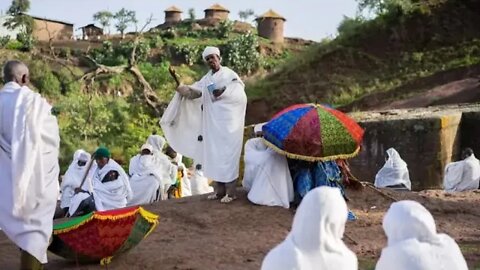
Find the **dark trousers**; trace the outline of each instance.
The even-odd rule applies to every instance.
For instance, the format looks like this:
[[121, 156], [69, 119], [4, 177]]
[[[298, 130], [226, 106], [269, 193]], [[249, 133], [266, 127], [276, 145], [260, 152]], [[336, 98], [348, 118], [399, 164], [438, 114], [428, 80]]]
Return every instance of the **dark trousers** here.
[[239, 179], [236, 179], [231, 182], [228, 183], [214, 182], [213, 188], [214, 186], [214, 191], [217, 196], [217, 197], [222, 198], [227, 194], [232, 198], [236, 198], [236, 191], [237, 185], [236, 187], [237, 181]]

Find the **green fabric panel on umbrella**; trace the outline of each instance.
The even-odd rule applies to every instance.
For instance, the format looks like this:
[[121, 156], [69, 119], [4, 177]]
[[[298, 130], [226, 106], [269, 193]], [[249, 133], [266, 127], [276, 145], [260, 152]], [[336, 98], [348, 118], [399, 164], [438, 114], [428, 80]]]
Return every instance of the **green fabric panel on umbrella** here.
[[342, 154], [349, 154], [353, 153], [356, 149], [356, 144], [355, 142], [342, 123], [333, 115], [330, 112], [326, 111], [322, 108], [317, 108], [318, 113], [320, 121], [321, 129], [322, 134], [321, 134], [323, 149], [323, 156], [325, 157], [337, 155]]
[[66, 222], [53, 226], [53, 229], [56, 230], [63, 230], [81, 223], [90, 218], [93, 214], [93, 212], [86, 214], [86, 215], [74, 218]]

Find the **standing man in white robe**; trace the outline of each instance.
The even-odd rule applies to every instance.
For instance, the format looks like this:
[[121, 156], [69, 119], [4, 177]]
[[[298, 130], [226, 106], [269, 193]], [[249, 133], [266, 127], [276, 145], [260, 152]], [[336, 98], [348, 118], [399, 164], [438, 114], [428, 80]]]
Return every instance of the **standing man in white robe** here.
[[475, 190], [479, 188], [480, 178], [480, 162], [475, 156], [471, 148], [467, 148], [462, 151], [462, 160], [448, 164], [445, 169], [444, 184], [445, 191], [450, 192], [459, 192], [464, 191]]
[[153, 147], [148, 144], [144, 144], [141, 148], [141, 152], [132, 158], [129, 165], [130, 183], [133, 194], [132, 198], [127, 203], [128, 206], [136, 205], [149, 204], [157, 200], [162, 174], [159, 167], [156, 165], [153, 153]]
[[254, 129], [257, 137], [248, 140], [245, 145], [245, 169], [244, 178], [242, 183], [244, 188], [248, 191], [248, 198], [252, 203], [269, 206], [280, 206], [288, 209], [294, 198], [294, 192], [293, 183], [286, 157], [279, 154], [266, 146], [261, 137], [261, 127], [264, 125], [256, 125]]
[[214, 180], [214, 193], [208, 199], [221, 199], [221, 203], [228, 203], [236, 198], [236, 182], [239, 176], [239, 165], [243, 142], [244, 122], [247, 102], [247, 98], [244, 89], [244, 84], [236, 73], [230, 69], [221, 65], [220, 50], [215, 47], [207, 47], [201, 55], [211, 70], [200, 80], [191, 86], [181, 85], [177, 88], [177, 92], [164, 114], [160, 122], [161, 126], [170, 145], [177, 151], [193, 159], [202, 166], [205, 176]]
[[14, 242], [22, 251], [21, 256], [21, 269], [43, 269], [42, 264], [47, 263], [47, 250], [53, 227], [53, 218], [59, 192], [58, 176], [59, 172], [58, 157], [60, 140], [57, 119], [51, 112], [51, 107], [42, 96], [28, 88], [29, 78], [29, 72], [26, 65], [18, 61], [10, 61], [5, 64], [3, 71], [3, 77], [6, 84], [0, 91], [0, 180], [1, 184], [0, 193], [0, 226], [10, 240]]
[[117, 162], [110, 158], [110, 152], [107, 148], [101, 147], [95, 151], [94, 157], [98, 166], [93, 176], [93, 196], [95, 203], [95, 207], [97, 211], [103, 211], [127, 207], [127, 201], [131, 199], [133, 194], [129, 181], [128, 176], [123, 169]]
[[449, 235], [437, 233], [434, 219], [428, 210], [419, 203], [414, 201], [400, 201], [392, 204], [386, 214], [383, 221], [383, 228], [388, 239], [387, 247], [382, 250], [380, 258], [376, 265], [376, 270], [424, 270], [443, 269], [468, 270], [467, 264], [457, 243]]
[[74, 154], [73, 160], [66, 172], [64, 176], [60, 187], [61, 191], [60, 207], [64, 210], [65, 213], [68, 212], [68, 209], [75, 194], [75, 189], [79, 187], [82, 183], [83, 178], [85, 175], [88, 161], [90, 161], [90, 154], [82, 149], [78, 149]]

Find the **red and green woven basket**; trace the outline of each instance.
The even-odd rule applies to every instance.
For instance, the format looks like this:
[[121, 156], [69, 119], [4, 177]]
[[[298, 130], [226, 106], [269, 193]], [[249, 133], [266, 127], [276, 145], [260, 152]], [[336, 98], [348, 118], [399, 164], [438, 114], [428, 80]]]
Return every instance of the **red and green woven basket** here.
[[93, 212], [89, 214], [69, 220], [63, 223], [55, 225], [53, 229], [53, 240], [49, 248], [49, 251], [64, 258], [81, 263], [88, 263], [99, 262], [103, 265], [110, 263], [112, 258], [128, 251], [137, 245], [152, 232], [158, 224], [158, 216], [145, 210], [141, 207], [128, 208], [101, 212]]

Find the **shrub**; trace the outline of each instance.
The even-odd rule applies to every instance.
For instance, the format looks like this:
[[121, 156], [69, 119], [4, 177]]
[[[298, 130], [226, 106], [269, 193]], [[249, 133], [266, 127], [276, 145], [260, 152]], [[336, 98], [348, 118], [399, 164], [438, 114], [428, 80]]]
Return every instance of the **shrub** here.
[[229, 41], [228, 41], [223, 50], [225, 55], [224, 58], [225, 64], [238, 72], [242, 74], [248, 74], [252, 72], [257, 70], [261, 65], [261, 56], [258, 50], [258, 41], [256, 36], [251, 33], [247, 33]]

